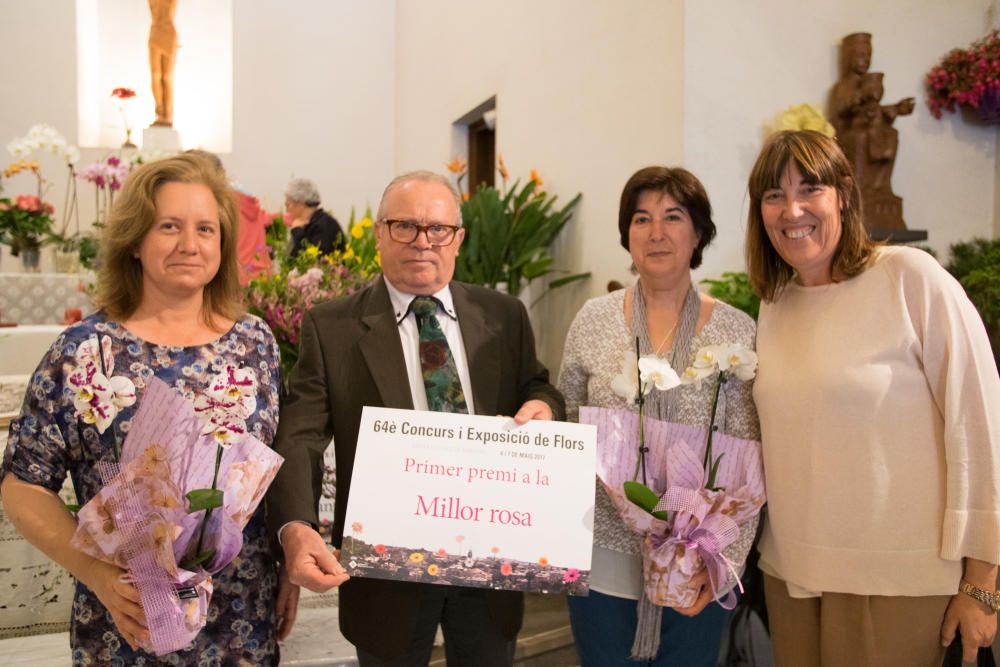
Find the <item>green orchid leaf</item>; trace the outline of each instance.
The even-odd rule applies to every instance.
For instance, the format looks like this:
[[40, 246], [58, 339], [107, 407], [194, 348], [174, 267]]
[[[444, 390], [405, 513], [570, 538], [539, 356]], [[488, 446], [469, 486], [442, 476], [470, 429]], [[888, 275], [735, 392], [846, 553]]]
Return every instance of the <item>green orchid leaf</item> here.
[[188, 557], [181, 561], [180, 566], [184, 569], [191, 570], [195, 570], [198, 566], [211, 560], [214, 555], [214, 549], [209, 549], [198, 554]]
[[223, 491], [220, 489], [197, 489], [185, 494], [189, 501], [188, 513], [191, 513], [202, 510], [207, 510], [217, 508], [223, 506]]
[[707, 488], [713, 489], [717, 475], [718, 469], [722, 459], [725, 454], [723, 453], [718, 456], [714, 461], [711, 467], [706, 485]]
[[631, 502], [660, 520], [667, 520], [668, 513], [665, 510], [653, 511], [659, 501], [659, 497], [651, 489], [640, 483], [633, 481], [628, 481], [623, 484], [626, 498]]

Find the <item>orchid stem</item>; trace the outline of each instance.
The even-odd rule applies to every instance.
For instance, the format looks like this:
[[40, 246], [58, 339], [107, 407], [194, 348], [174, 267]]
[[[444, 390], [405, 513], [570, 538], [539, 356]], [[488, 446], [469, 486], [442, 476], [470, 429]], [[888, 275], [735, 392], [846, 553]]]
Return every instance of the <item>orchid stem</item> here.
[[[206, 527], [212, 515], [213, 508], [209, 507], [206, 511], [199, 533], [199, 537], [195, 553], [195, 558], [199, 557], [202, 552], [202, 548]], [[222, 451], [222, 447], [217, 444], [217, 452], [213, 479], [211, 489], [216, 491], [219, 470], [221, 461]]]
[[715, 421], [719, 396], [721, 387], [727, 381], [727, 376], [725, 372], [721, 370], [714, 392], [711, 414], [709, 424], [706, 450], [703, 465], [709, 478], [706, 485], [707, 489], [714, 487], [714, 476], [711, 465], [713, 461], [712, 456], [712, 443], [715, 430]]
[[633, 476], [633, 481], [638, 478], [640, 467], [641, 466], [643, 486], [647, 484], [645, 454], [646, 450], [644, 442], [644, 401], [645, 393], [641, 378], [641, 374], [638, 367], [638, 361], [640, 354], [640, 344], [639, 337], [636, 337], [635, 342], [637, 366], [636, 366], [639, 412], [639, 455], [637, 459], [636, 466]]

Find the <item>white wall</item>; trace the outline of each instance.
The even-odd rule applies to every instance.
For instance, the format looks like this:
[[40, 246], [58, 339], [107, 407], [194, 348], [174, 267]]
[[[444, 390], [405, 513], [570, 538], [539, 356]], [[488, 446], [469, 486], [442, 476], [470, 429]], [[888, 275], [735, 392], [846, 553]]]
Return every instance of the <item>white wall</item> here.
[[452, 150], [451, 123], [492, 95], [497, 95], [497, 144], [513, 177], [526, 178], [532, 167], [540, 171], [546, 188], [564, 201], [582, 191], [583, 199], [556, 252], [557, 266], [595, 273], [589, 284], [567, 287], [549, 295], [538, 307], [544, 327], [538, 332], [541, 359], [556, 372], [567, 327], [585, 298], [604, 292], [608, 279], [627, 279], [630, 258], [618, 244], [617, 204], [624, 181], [639, 167], [655, 163], [678, 163], [682, 160], [683, 24], [682, 3], [632, 0], [627, 2], [552, 0], [544, 2], [512, 0], [503, 4], [454, 0], [429, 0], [420, 2], [398, 2], [396, 166], [399, 171], [420, 168], [443, 170]]
[[[232, 3], [233, 63], [233, 153], [221, 155], [232, 177], [274, 211], [282, 208], [284, 187], [292, 175], [315, 179], [326, 207], [345, 223], [352, 205], [375, 204], [385, 183], [393, 176], [395, 7], [392, 0], [264, 0]], [[4, 90], [0, 113], [0, 149], [35, 123], [55, 125], [71, 143], [78, 143], [75, 0], [0, 0], [0, 40], [9, 58], [17, 57], [0, 69], [0, 90]], [[64, 172], [58, 160], [43, 155], [42, 168], [52, 184], [45, 197], [60, 209], [65, 191]], [[88, 228], [94, 212], [91, 185], [80, 182], [81, 223]], [[7, 194], [26, 192], [31, 186], [25, 175], [4, 182]], [[82, 165], [104, 156], [107, 149], [84, 149]], [[3, 259], [2, 270], [15, 270], [17, 260]], [[148, 29], [148, 16], [135, 29], [145, 34]], [[0, 160], [5, 165], [9, 156], [3, 150]], [[181, 34], [181, 41], [194, 39]]]
[[839, 75], [839, 44], [843, 36], [855, 32], [873, 33], [872, 71], [885, 72], [885, 104], [907, 97], [917, 98], [915, 114], [896, 119], [901, 141], [892, 180], [894, 192], [902, 198], [907, 227], [928, 231], [928, 242], [945, 261], [949, 244], [976, 236], [992, 237], [994, 230], [994, 199], [999, 194], [996, 128], [971, 124], [958, 113], [935, 120], [925, 104], [922, 77], [951, 48], [964, 47], [989, 31], [991, 0], [955, 0], [946, 4], [936, 0], [847, 0], [835, 3], [803, 3], [799, 0], [721, 0], [709, 3], [687, 2], [685, 21], [685, 162], [705, 183], [715, 207], [719, 234], [714, 252], [707, 252], [703, 275], [743, 269], [742, 251], [747, 212], [746, 180], [763, 139], [762, 127], [788, 106], [806, 102], [826, 106], [828, 92]]
[[318, 186], [325, 206], [345, 225], [352, 205], [362, 210], [368, 201], [375, 207], [383, 187], [393, 177], [394, 113], [395, 102], [393, 63], [396, 30], [394, 0], [256, 0], [233, 2], [234, 68], [234, 144], [232, 156], [222, 156], [231, 175], [251, 192], [260, 195], [271, 211], [282, 206], [284, 187], [292, 176], [314, 179]]
[[[838, 45], [843, 35], [861, 30], [874, 33], [873, 70], [886, 72], [886, 101], [918, 97], [916, 114], [896, 120], [901, 140], [893, 183], [910, 227], [926, 229], [939, 252], [955, 241], [1000, 233], [998, 141], [996, 129], [972, 125], [959, 114], [933, 120], [923, 103], [922, 76], [951, 47], [967, 45], [1000, 19], [1000, 0], [898, 0], [804, 3], [788, 0], [692, 2], [649, 0], [512, 0], [503, 4], [461, 0], [258, 0], [233, 2], [233, 153], [222, 156], [232, 176], [273, 210], [281, 207], [283, 187], [292, 175], [316, 179], [327, 206], [344, 221], [352, 205], [376, 204], [384, 184], [397, 172], [420, 167], [443, 170], [453, 150], [452, 122], [491, 96], [497, 95], [497, 142], [515, 178], [538, 168], [548, 189], [564, 201], [581, 191], [584, 200], [556, 250], [558, 266], [595, 273], [592, 281], [551, 294], [538, 308], [542, 360], [556, 370], [566, 329], [584, 298], [604, 292], [608, 279], [628, 280], [629, 258], [616, 239], [617, 203], [623, 183], [636, 169], [651, 164], [686, 165], [705, 182], [715, 208], [719, 234], [696, 278], [742, 268], [746, 177], [761, 142], [761, 126], [788, 105], [809, 101], [823, 104], [838, 74]], [[75, 0], [0, 0], [0, 44], [17, 57], [0, 70], [0, 146], [38, 122], [51, 123], [76, 142]], [[48, 198], [62, 204], [62, 173], [57, 162], [43, 166], [54, 182]], [[81, 200], [85, 224], [92, 209], [85, 185]], [[12, 181], [7, 191], [16, 193], [23, 182]], [[85, 163], [101, 154], [85, 150]]]

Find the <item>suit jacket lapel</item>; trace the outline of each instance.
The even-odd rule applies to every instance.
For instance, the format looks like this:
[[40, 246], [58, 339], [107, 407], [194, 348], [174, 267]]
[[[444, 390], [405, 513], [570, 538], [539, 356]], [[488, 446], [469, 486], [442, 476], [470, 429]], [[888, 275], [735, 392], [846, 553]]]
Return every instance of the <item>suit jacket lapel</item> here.
[[377, 282], [372, 288], [362, 308], [361, 321], [369, 330], [359, 338], [359, 346], [385, 407], [408, 409], [413, 409], [413, 403], [397, 324], [388, 292], [383, 279], [379, 278]]
[[498, 334], [493, 323], [488, 319], [481, 305], [472, 300], [465, 286], [459, 283], [452, 282], [450, 287], [462, 334], [472, 386], [474, 405], [477, 414], [492, 415], [497, 414], [498, 391], [497, 381], [500, 376], [500, 364]]

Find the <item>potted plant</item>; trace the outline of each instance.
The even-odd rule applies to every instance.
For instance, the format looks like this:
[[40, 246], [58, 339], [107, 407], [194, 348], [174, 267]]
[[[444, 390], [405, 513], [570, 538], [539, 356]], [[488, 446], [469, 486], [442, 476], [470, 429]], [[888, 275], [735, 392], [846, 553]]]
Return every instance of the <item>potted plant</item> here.
[[21, 256], [22, 266], [28, 271], [38, 271], [40, 247], [51, 231], [53, 207], [35, 195], [19, 195], [13, 200], [6, 198], [0, 199], [0, 229], [5, 240], [10, 243], [12, 256]]
[[[4, 169], [4, 178], [11, 178], [21, 173], [31, 173], [36, 180], [35, 195], [22, 195], [13, 199], [0, 200], [3, 210], [1, 225], [5, 228], [6, 242], [10, 243], [13, 255], [22, 257], [22, 263], [27, 270], [37, 270], [41, 245], [49, 244], [55, 247], [57, 270], [61, 270], [60, 251], [70, 250], [69, 256], [75, 259], [79, 225], [76, 194], [74, 165], [79, 159], [79, 149], [68, 144], [62, 134], [49, 125], [37, 125], [30, 128], [26, 135], [15, 139], [7, 146], [8, 152], [17, 159]], [[64, 160], [67, 170], [67, 189], [58, 232], [54, 229], [53, 206], [43, 199], [46, 181], [42, 176], [39, 161], [26, 159], [39, 152], [56, 154]], [[77, 234], [70, 234], [69, 226], [71, 219], [76, 219]]]
[[943, 111], [954, 112], [958, 105], [966, 105], [978, 110], [980, 116], [985, 122], [1000, 123], [1000, 30], [994, 30], [965, 49], [953, 49], [924, 76], [927, 93], [927, 103], [935, 118], [942, 118]]
[[951, 246], [951, 261], [946, 268], [962, 285], [981, 316], [989, 336], [994, 356], [1000, 365], [1000, 239], [989, 240], [976, 238], [968, 242], [957, 243]]
[[[507, 190], [507, 171], [500, 155], [498, 169], [502, 179], [502, 189], [482, 185], [473, 193], [465, 195], [461, 210], [466, 236], [455, 266], [455, 279], [495, 288], [502, 283], [510, 295], [517, 297], [532, 280], [554, 273], [566, 274], [548, 283], [547, 291], [590, 277], [590, 272], [571, 274], [554, 268], [554, 259], [549, 251], [550, 246], [569, 221], [582, 196], [578, 194], [562, 207], [556, 208], [557, 197], [541, 190], [542, 180], [533, 169], [528, 180], [521, 186], [519, 179]], [[459, 185], [464, 174], [463, 162], [457, 161], [450, 164], [448, 169], [459, 174]], [[453, 165], [459, 165], [457, 172]]]
[[708, 292], [712, 297], [720, 300], [746, 313], [756, 321], [758, 317], [760, 306], [760, 300], [750, 284], [748, 274], [744, 272], [723, 272], [721, 279], [704, 279], [699, 282], [708, 286]]

